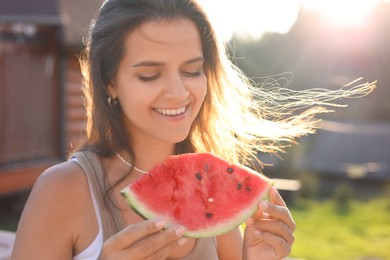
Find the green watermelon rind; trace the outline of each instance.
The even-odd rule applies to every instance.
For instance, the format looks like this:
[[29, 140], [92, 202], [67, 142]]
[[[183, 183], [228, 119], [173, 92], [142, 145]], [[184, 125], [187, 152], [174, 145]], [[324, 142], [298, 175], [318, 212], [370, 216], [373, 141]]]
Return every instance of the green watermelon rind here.
[[[201, 229], [194, 231], [188, 231], [183, 235], [187, 237], [198, 238], [211, 237], [220, 235], [228, 232], [241, 225], [245, 221], [251, 217], [257, 211], [260, 201], [265, 200], [268, 196], [269, 191], [274, 184], [272, 180], [264, 176], [261, 177], [268, 181], [268, 185], [259, 196], [251, 205], [231, 219], [227, 219], [226, 221], [212, 227]], [[126, 186], [121, 192], [121, 194], [124, 198], [127, 203], [142, 217], [146, 219], [162, 218], [167, 221], [166, 228], [176, 225], [175, 221], [167, 217], [156, 214], [155, 212], [151, 210], [143, 203], [138, 199], [136, 194], [132, 192], [130, 188]], [[253, 173], [253, 170], [247, 169], [249, 172]]]

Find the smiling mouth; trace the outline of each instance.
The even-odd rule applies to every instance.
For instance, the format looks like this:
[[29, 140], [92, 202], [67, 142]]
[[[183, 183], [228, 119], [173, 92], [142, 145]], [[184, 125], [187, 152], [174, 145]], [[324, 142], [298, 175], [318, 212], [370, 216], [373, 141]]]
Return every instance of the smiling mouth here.
[[154, 108], [154, 112], [155, 111], [159, 114], [163, 115], [164, 116], [175, 116], [179, 115], [184, 114], [187, 109], [187, 106], [183, 106], [183, 107], [175, 109], [168, 109], [158, 108]]

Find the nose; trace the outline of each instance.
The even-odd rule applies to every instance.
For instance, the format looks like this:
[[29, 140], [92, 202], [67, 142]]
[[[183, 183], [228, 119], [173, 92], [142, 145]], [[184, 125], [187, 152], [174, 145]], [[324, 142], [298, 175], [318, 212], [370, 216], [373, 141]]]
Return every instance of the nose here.
[[169, 76], [166, 85], [164, 93], [167, 98], [170, 99], [183, 99], [188, 97], [190, 93], [182, 77], [179, 73], [174, 73]]

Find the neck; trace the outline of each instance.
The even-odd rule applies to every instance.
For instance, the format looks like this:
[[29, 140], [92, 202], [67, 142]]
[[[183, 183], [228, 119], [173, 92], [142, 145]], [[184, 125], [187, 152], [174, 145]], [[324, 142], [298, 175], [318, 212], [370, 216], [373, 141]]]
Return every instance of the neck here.
[[166, 158], [174, 153], [174, 145], [170, 144], [169, 145], [165, 144], [148, 143], [148, 144], [144, 143], [139, 145], [135, 144], [133, 145], [133, 149], [135, 156], [135, 160], [137, 168], [145, 169], [149, 169], [165, 160]]

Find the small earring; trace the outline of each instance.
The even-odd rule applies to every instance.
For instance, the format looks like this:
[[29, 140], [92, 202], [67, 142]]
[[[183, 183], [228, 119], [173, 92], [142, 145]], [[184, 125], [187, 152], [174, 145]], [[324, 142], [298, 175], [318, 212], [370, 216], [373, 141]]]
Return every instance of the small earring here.
[[119, 103], [118, 99], [116, 98], [109, 97], [107, 98], [108, 106], [113, 109], [117, 107], [118, 107]]

